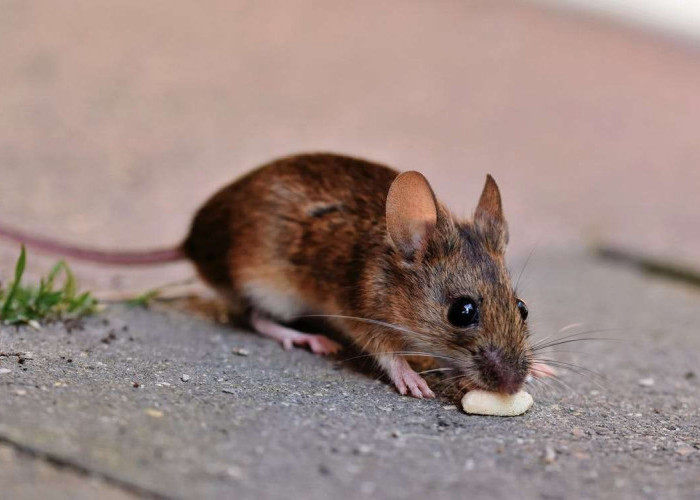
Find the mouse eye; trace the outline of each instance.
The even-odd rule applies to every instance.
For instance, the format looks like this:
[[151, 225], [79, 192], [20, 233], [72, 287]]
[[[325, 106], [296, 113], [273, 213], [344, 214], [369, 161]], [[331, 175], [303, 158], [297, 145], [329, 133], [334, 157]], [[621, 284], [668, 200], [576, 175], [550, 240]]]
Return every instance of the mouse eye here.
[[461, 297], [456, 299], [450, 307], [448, 313], [448, 319], [450, 323], [457, 327], [465, 327], [472, 326], [478, 323], [479, 317], [477, 305], [475, 301], [468, 297]]
[[521, 316], [523, 320], [526, 320], [528, 316], [529, 312], [527, 306], [524, 301], [523, 301], [519, 299], [517, 301], [517, 306]]

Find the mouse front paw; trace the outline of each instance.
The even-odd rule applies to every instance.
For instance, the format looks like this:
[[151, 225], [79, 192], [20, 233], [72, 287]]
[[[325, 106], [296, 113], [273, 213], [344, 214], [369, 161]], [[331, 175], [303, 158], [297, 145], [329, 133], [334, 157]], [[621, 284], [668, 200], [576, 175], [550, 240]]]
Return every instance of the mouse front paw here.
[[423, 378], [411, 368], [407, 361], [402, 356], [386, 355], [380, 359], [380, 363], [385, 369], [388, 375], [400, 394], [407, 395], [421, 399], [426, 398], [433, 398], [436, 396]]

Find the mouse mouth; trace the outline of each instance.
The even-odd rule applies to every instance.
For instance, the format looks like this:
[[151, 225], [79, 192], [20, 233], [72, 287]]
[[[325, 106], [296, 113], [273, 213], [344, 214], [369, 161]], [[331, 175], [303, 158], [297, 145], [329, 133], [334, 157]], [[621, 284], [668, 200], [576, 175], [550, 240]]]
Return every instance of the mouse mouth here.
[[447, 379], [446, 387], [455, 386], [463, 393], [476, 390], [494, 393], [511, 394], [520, 391], [520, 386], [512, 392], [504, 391], [485, 381], [482, 375], [478, 372], [461, 370], [459, 375], [452, 377], [452, 380]]

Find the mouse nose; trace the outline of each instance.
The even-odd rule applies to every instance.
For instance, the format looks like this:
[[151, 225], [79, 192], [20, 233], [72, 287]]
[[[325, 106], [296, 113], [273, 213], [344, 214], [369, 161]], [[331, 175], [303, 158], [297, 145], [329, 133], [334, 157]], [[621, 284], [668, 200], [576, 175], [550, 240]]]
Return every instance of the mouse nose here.
[[480, 351], [477, 360], [482, 379], [489, 390], [509, 394], [513, 394], [519, 391], [525, 380], [527, 372], [521, 365], [519, 357], [509, 356], [496, 346], [490, 345]]

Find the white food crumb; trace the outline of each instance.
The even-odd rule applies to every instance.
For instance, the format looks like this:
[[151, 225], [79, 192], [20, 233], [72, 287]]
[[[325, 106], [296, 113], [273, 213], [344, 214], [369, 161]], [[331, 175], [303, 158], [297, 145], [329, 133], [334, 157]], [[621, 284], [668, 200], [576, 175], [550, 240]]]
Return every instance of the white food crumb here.
[[508, 395], [478, 390], [473, 390], [466, 393], [462, 400], [462, 405], [465, 412], [472, 414], [503, 416], [516, 416], [524, 413], [533, 405], [533, 398], [529, 393], [522, 391], [512, 395]]

